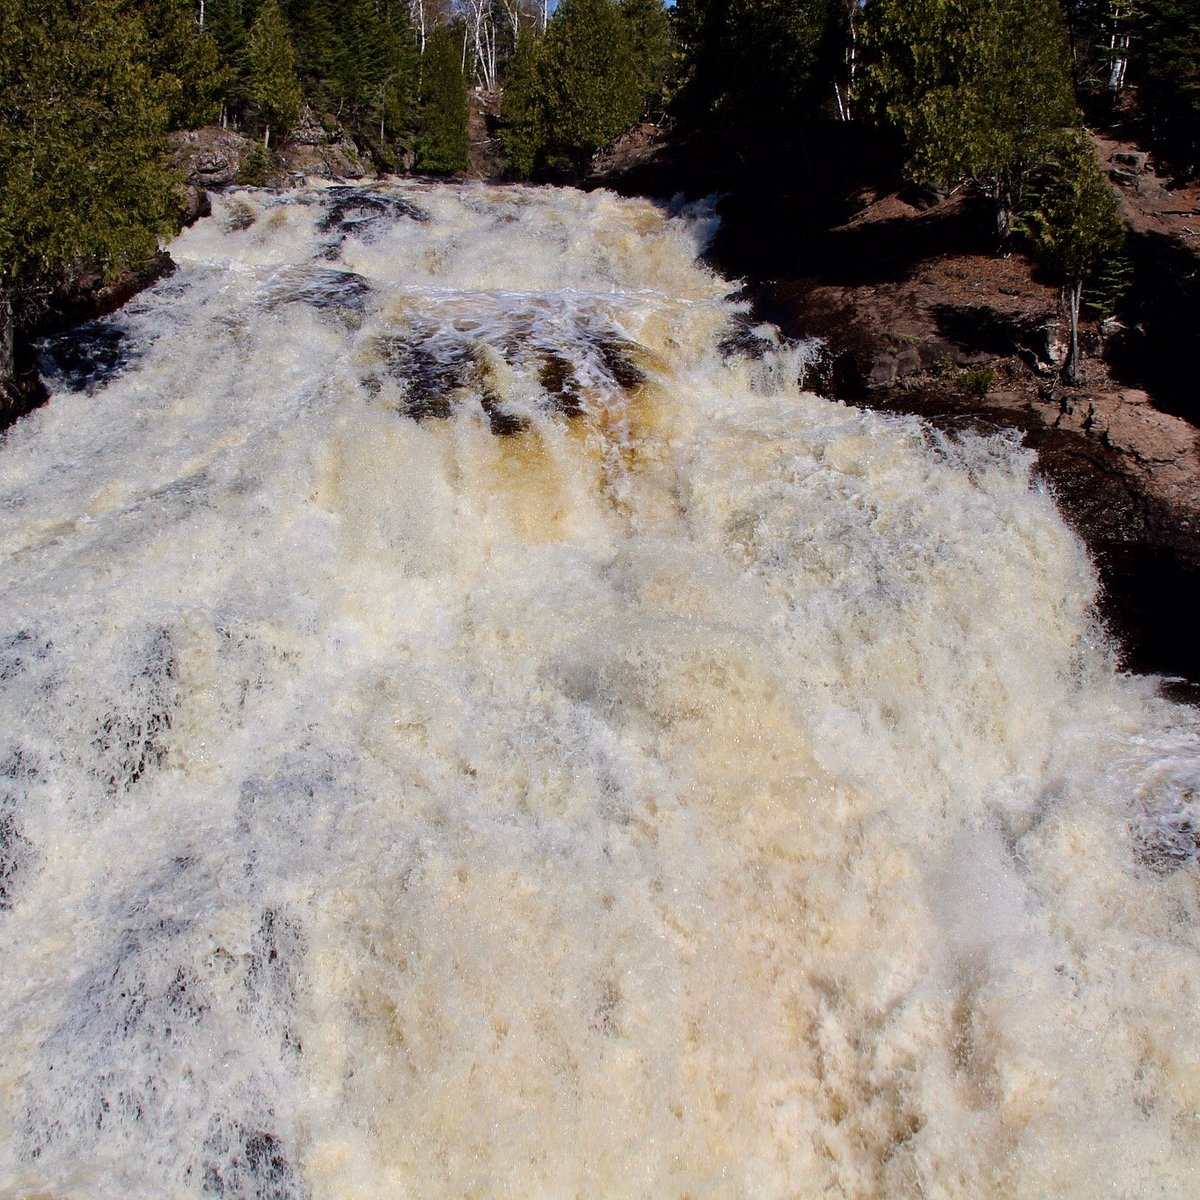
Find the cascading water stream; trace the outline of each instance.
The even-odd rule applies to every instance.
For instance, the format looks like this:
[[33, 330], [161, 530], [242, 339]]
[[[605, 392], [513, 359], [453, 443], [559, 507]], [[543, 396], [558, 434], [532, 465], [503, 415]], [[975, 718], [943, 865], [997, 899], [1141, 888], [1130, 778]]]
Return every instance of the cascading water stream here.
[[725, 284], [694, 262], [712, 219], [596, 192], [389, 184], [229, 194], [171, 247], [180, 271], [80, 340], [46, 346], [55, 394], [0, 444], [0, 955], [0, 1195], [57, 1197], [771, 1196], [776, 1197], [1194, 1197], [1200, 1184], [1198, 715], [1115, 673], [1093, 610], [1094, 572], [1016, 444], [1002, 438], [945, 440], [918, 422], [853, 411], [801, 390], [809, 350], [758, 329], [750, 356]]

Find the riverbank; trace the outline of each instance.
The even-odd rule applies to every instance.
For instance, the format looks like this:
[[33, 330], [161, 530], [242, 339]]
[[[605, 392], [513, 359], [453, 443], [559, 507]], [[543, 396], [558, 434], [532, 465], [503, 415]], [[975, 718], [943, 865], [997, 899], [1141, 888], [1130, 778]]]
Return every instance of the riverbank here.
[[594, 182], [623, 192], [659, 195], [721, 191], [722, 227], [709, 253], [716, 269], [740, 280], [757, 316], [793, 337], [821, 336], [828, 349], [815, 389], [851, 404], [919, 415], [944, 430], [1015, 431], [1038, 456], [1040, 472], [1099, 566], [1103, 612], [1126, 669], [1178, 677], [1177, 694], [1200, 700], [1200, 641], [1193, 630], [1200, 603], [1200, 406], [1193, 365], [1200, 361], [1200, 188], [1173, 186], [1137, 148], [1111, 137], [1097, 138], [1098, 153], [1109, 168], [1129, 232], [1130, 286], [1114, 318], [1084, 324], [1086, 358], [1081, 386], [1067, 389], [1058, 378], [1066, 348], [1056, 289], [1018, 252], [999, 257], [986, 242], [986, 226], [963, 195], [942, 196], [904, 186], [895, 154], [865, 136], [828, 131], [815, 137], [797, 178], [739, 176], [734, 166], [671, 149], [645, 129], [603, 162]]

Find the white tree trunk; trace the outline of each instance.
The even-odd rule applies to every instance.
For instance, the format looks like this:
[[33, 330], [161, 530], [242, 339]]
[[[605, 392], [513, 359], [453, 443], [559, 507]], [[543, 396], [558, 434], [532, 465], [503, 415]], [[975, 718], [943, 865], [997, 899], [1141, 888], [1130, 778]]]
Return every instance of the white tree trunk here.
[[427, 17], [425, 0], [410, 0], [410, 16], [417, 29], [420, 53], [424, 55], [427, 39]]
[[15, 376], [14, 329], [12, 295], [8, 289], [0, 285], [0, 389], [12, 382]]
[[1108, 83], [1108, 92], [1115, 97], [1123, 93], [1128, 62], [1129, 36], [1114, 34], [1110, 39], [1110, 49], [1113, 55], [1110, 67]]
[[1069, 325], [1069, 341], [1068, 356], [1065, 369], [1067, 382], [1074, 387], [1079, 381], [1079, 318], [1082, 290], [1082, 279], [1076, 279], [1064, 287], [1064, 300], [1068, 309]]

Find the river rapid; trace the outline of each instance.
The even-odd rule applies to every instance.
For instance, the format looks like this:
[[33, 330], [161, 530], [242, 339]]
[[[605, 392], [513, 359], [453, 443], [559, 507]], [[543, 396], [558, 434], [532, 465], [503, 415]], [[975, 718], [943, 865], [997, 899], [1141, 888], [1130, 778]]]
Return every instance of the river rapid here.
[[917, 420], [850, 410], [803, 389], [816, 349], [752, 327], [697, 256], [714, 225], [703, 206], [674, 213], [600, 192], [397, 183], [229, 193], [169, 248], [180, 269], [113, 317], [45, 349], [53, 396], [0, 443], [0, 1096], [0, 1195], [43, 1198], [736, 1197], [1193, 1197], [1200, 1193], [1200, 721], [1145, 679], [1120, 676], [1095, 613], [1095, 571], [1014, 439], [941, 436]]

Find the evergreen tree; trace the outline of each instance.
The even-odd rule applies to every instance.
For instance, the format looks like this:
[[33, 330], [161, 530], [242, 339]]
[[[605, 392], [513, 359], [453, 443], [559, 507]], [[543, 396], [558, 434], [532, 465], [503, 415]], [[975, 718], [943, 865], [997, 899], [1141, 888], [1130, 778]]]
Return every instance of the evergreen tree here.
[[526, 35], [521, 39], [507, 64], [504, 77], [500, 113], [502, 137], [508, 174], [527, 180], [535, 173], [547, 136], [544, 117], [545, 107], [541, 71], [541, 39]]
[[1154, 140], [1177, 164], [1184, 174], [1193, 175], [1200, 164], [1200, 0], [1143, 0], [1143, 15], [1137, 37], [1137, 52], [1132, 55], [1132, 73], [1139, 84], [1139, 97], [1148, 115]]
[[1065, 371], [1068, 382], [1075, 386], [1079, 380], [1079, 317], [1084, 286], [1089, 276], [1120, 251], [1124, 236], [1113, 191], [1100, 168], [1089, 140], [1076, 132], [1061, 141], [1034, 203], [1019, 219], [1018, 226], [1028, 240], [1036, 259], [1059, 280], [1070, 327], [1069, 353]]
[[221, 113], [222, 125], [228, 120], [240, 122], [251, 100], [251, 78], [249, 52], [249, 21], [246, 0], [207, 0], [206, 15], [206, 31], [217, 47], [223, 82]]
[[1031, 173], [1048, 158], [1062, 129], [1076, 120], [1062, 11], [1055, 0], [878, 0], [870, 6], [864, 34], [865, 86], [878, 112], [900, 129], [908, 145], [908, 172], [913, 179], [953, 186], [969, 180], [992, 200], [1000, 241], [1006, 240], [1011, 218]]
[[439, 26], [429, 35], [421, 64], [419, 123], [416, 145], [416, 165], [420, 170], [441, 174], [452, 174], [466, 171], [468, 164], [468, 86], [461, 67], [462, 55], [461, 33], [457, 34], [445, 26]]
[[7, 386], [14, 373], [14, 322], [30, 312], [54, 275], [84, 260], [111, 272], [148, 258], [156, 249], [158, 234], [166, 234], [174, 200], [164, 152], [169, 97], [151, 73], [145, 30], [139, 15], [125, 0], [38, 0], [36, 14], [11, 4], [0, 5], [0, 255], [0, 386]]
[[394, 143], [411, 144], [417, 73], [417, 52], [406, 5], [396, 0], [349, 0], [340, 7], [332, 25], [336, 45], [332, 78], [327, 82], [332, 107], [357, 136], [371, 145], [377, 158], [390, 167], [395, 161]]
[[846, 50], [847, 18], [843, 0], [677, 0], [676, 26], [685, 64], [675, 108], [686, 129], [730, 142], [746, 157], [775, 157], [798, 133], [805, 121], [834, 96], [834, 82], [842, 68]]
[[621, 13], [627, 32], [632, 57], [638, 80], [638, 88], [643, 100], [643, 115], [662, 112], [664, 88], [672, 71], [674, 46], [670, 19], [660, 0], [620, 0]]
[[591, 156], [621, 135], [648, 112], [660, 107], [673, 55], [673, 43], [668, 16], [658, 0], [562, 0], [541, 39], [525, 34], [506, 66], [501, 105], [502, 134], [509, 172], [525, 178], [544, 167], [583, 169]]
[[282, 0], [282, 8], [294, 53], [294, 68], [305, 94], [324, 106], [326, 87], [336, 71], [339, 48], [335, 26], [344, 10], [348, 8], [359, 9], [356, 0], [343, 0], [342, 4], [334, 0]]
[[562, 0], [549, 24], [541, 49], [540, 75], [545, 105], [544, 125], [549, 134], [547, 150], [550, 159], [582, 169], [595, 152], [608, 145], [640, 118], [645, 98], [645, 80], [633, 46], [631, 32], [618, 5], [609, 0]]
[[195, 128], [217, 118], [226, 80], [220, 66], [218, 47], [211, 34], [201, 29], [196, 18], [194, 0], [142, 0], [139, 4], [147, 37], [150, 70], [166, 91], [169, 129]]
[[302, 98], [295, 71], [295, 58], [287, 27], [277, 0], [264, 0], [249, 36], [250, 92], [264, 125], [264, 145], [269, 145], [272, 132], [281, 140], [295, 123], [301, 110]]

